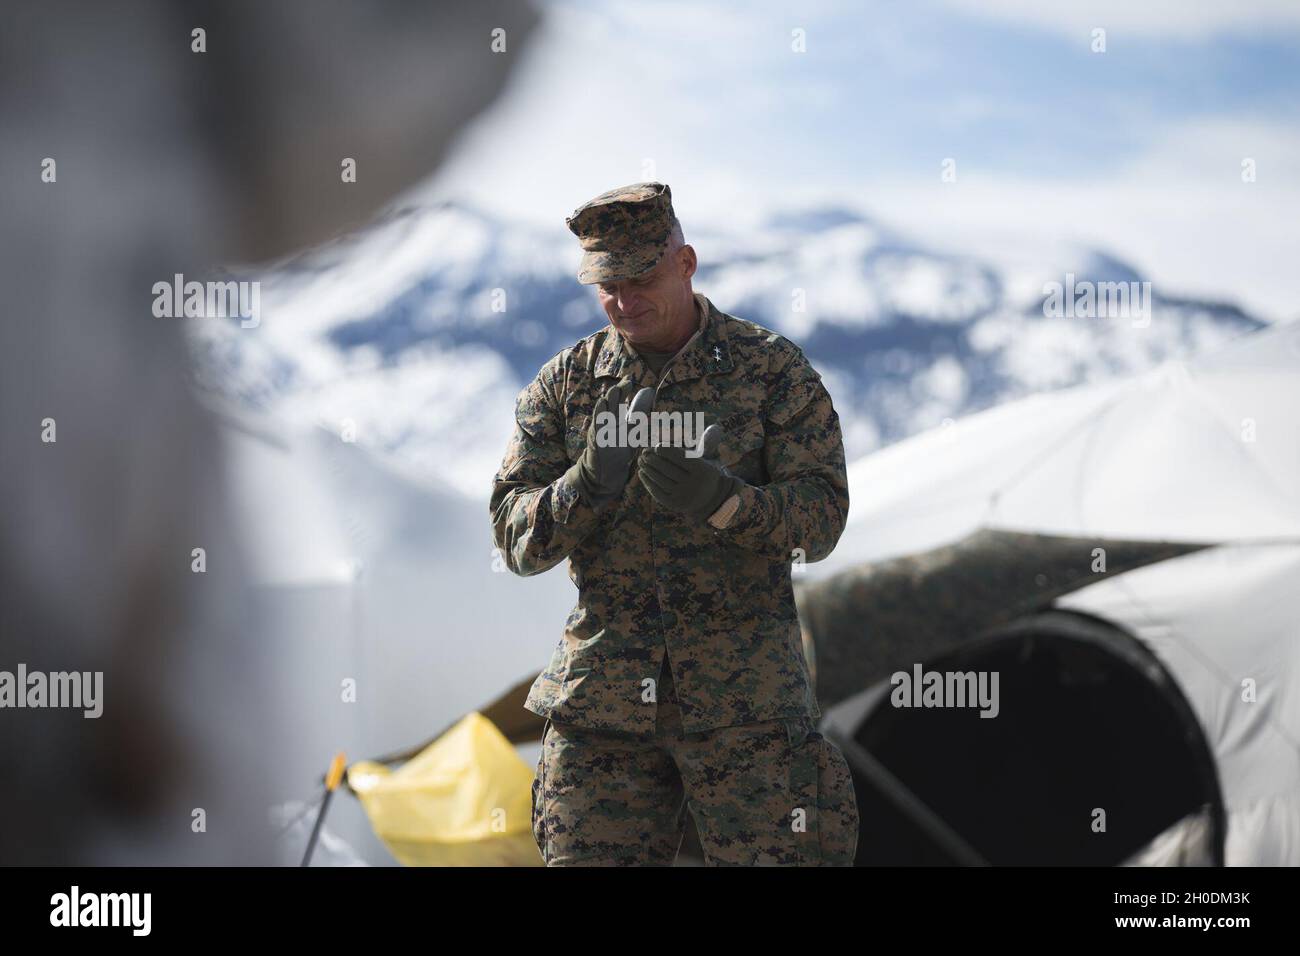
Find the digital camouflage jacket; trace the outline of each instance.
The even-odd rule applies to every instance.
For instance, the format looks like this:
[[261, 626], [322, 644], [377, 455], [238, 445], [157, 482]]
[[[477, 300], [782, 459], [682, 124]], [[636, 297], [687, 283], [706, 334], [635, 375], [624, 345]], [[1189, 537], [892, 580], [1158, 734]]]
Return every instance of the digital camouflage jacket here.
[[819, 376], [797, 346], [776, 333], [719, 311], [704, 295], [695, 295], [706, 317], [702, 332], [669, 364], [659, 385], [655, 411], [701, 412], [726, 430], [719, 454], [722, 463], [745, 482], [737, 515], [724, 531], [658, 506], [636, 476], [635, 466], [620, 498], [594, 507], [563, 477], [582, 452], [595, 402], [611, 385], [653, 386], [656, 376], [610, 325], [552, 357], [517, 398], [515, 430], [495, 479], [490, 504], [495, 542], [510, 570], [521, 575], [540, 574], [566, 558], [579, 595], [549, 665], [532, 686], [526, 708], [554, 720], [592, 728], [653, 735], [656, 721], [655, 688], [667, 653], [686, 734], [783, 717], [820, 716], [802, 647], [791, 579], [791, 566], [829, 556], [844, 529], [849, 503], [839, 417]]

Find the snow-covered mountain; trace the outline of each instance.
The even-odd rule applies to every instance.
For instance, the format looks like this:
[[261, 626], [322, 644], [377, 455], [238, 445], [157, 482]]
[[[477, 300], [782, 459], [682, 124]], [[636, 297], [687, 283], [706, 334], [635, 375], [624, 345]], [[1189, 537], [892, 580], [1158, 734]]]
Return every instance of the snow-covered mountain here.
[[[354, 431], [356, 441], [483, 499], [511, 429], [514, 397], [546, 359], [604, 324], [592, 291], [573, 278], [579, 252], [569, 233], [507, 223], [460, 204], [397, 209], [366, 229], [281, 265], [262, 279], [261, 322], [255, 329], [216, 319], [193, 323], [201, 385], [291, 423]], [[1047, 317], [1043, 305], [1046, 282], [1141, 282], [1145, 277], [1134, 267], [1102, 251], [1067, 243], [955, 253], [923, 246], [857, 212], [826, 208], [770, 216], [762, 228], [745, 232], [687, 227], [702, 262], [694, 285], [723, 310], [781, 332], [802, 346], [824, 377], [841, 415], [849, 460], [919, 431], [1026, 394], [1130, 375], [1170, 358], [1190, 358], [1264, 324], [1231, 304], [1181, 299], [1174, 290], [1151, 289], [1150, 323], [1114, 318]]]

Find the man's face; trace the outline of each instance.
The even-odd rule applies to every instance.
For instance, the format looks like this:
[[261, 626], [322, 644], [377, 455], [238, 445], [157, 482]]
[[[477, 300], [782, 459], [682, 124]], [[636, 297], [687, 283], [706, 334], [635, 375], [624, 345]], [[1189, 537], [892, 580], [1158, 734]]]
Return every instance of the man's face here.
[[691, 246], [685, 245], [668, 252], [651, 271], [631, 279], [601, 283], [597, 287], [598, 300], [610, 322], [631, 345], [644, 347], [654, 351], [665, 351], [678, 347], [692, 334], [698, 322], [690, 281], [696, 267], [696, 256]]

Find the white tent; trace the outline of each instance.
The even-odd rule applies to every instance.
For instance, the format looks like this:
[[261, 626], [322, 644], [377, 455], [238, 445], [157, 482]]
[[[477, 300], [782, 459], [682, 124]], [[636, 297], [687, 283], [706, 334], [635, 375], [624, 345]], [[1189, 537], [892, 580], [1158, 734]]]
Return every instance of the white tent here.
[[[218, 408], [228, 485], [251, 589], [247, 617], [260, 634], [282, 726], [268, 728], [265, 746], [273, 750], [276, 797], [285, 801], [310, 796], [334, 753], [344, 750], [350, 761], [376, 757], [423, 741], [544, 665], [574, 598], [573, 586], [564, 573], [517, 579], [494, 554], [486, 494], [492, 475], [483, 476], [484, 500], [473, 500], [323, 429], [295, 430], [272, 418], [223, 406]], [[334, 800], [329, 825], [372, 863], [391, 862], [354, 800]]]
[[845, 534], [832, 558], [806, 569], [815, 578], [852, 565], [952, 543], [979, 527], [1093, 538], [1204, 543], [1213, 547], [1103, 580], [1061, 598], [1056, 606], [1098, 615], [1130, 631], [1162, 659], [1190, 703], [1215, 754], [1228, 820], [1225, 854], [1228, 864], [1300, 864], [1300, 476], [1300, 322], [1253, 334], [1203, 362], [1169, 364], [1137, 380], [1076, 389], [1017, 401], [901, 443], [851, 465], [851, 514]]

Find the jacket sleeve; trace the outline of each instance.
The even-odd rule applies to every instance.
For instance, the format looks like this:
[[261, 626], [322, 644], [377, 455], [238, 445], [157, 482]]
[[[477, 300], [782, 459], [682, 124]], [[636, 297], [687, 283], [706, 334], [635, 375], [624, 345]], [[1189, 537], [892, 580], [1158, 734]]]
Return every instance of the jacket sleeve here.
[[745, 485], [740, 489], [740, 506], [730, 526], [718, 534], [747, 550], [757, 551], [775, 559], [818, 561], [830, 555], [844, 529], [849, 507], [848, 484], [839, 418], [819, 375], [799, 349], [793, 348], [793, 358], [776, 374], [767, 405], [764, 454], [769, 481], [765, 486]]
[[565, 423], [553, 391], [558, 369], [550, 362], [517, 398], [514, 429], [501, 466], [494, 478], [490, 505], [495, 543], [511, 572], [525, 576], [541, 573], [561, 562], [599, 524], [599, 512], [580, 495], [579, 485], [570, 471], [564, 438]]

